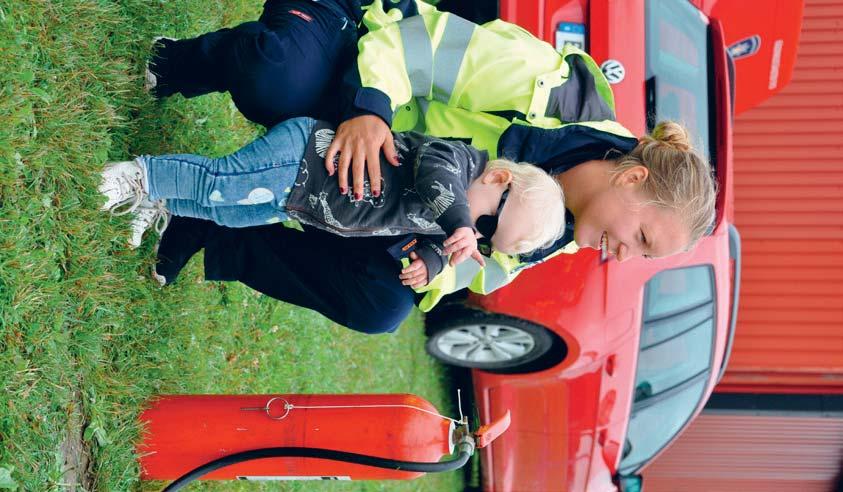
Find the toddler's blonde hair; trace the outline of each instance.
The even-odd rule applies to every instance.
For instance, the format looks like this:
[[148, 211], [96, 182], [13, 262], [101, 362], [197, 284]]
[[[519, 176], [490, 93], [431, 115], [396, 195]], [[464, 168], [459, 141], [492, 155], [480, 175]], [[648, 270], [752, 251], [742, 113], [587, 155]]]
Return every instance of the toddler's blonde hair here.
[[516, 243], [516, 250], [508, 253], [523, 254], [541, 248], [549, 247], [565, 233], [565, 209], [564, 196], [561, 186], [548, 174], [539, 167], [526, 163], [517, 163], [504, 159], [496, 159], [487, 163], [486, 170], [501, 169], [507, 170], [512, 174], [512, 179], [507, 200], [518, 200], [533, 212], [534, 226], [531, 234]]
[[675, 210], [687, 228], [689, 235], [689, 242], [685, 250], [691, 249], [711, 228], [715, 218], [716, 184], [713, 178], [710, 165], [704, 157], [693, 148], [688, 132], [681, 124], [671, 121], [663, 121], [656, 125], [652, 133], [639, 139], [639, 143], [632, 152], [618, 159], [617, 164], [612, 172], [616, 174], [638, 165], [646, 167], [649, 171], [649, 175], [642, 185], [643, 191], [653, 198], [648, 202], [657, 206]]

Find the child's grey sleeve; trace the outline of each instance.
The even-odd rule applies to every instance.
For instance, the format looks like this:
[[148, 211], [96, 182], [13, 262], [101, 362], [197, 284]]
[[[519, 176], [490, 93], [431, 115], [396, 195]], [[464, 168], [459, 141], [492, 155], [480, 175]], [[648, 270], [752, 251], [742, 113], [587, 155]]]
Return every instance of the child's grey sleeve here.
[[456, 229], [462, 227], [473, 228], [466, 194], [467, 182], [466, 173], [467, 157], [463, 152], [444, 141], [435, 140], [424, 143], [418, 153], [414, 164], [415, 186], [417, 192], [425, 204], [433, 211], [436, 222], [450, 237]]

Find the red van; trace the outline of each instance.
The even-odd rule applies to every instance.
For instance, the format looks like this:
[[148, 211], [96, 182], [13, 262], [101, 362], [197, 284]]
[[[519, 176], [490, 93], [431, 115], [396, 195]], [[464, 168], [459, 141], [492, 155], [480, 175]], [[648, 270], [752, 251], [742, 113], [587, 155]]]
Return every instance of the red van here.
[[[643, 134], [663, 118], [682, 121], [699, 140], [697, 144], [710, 158], [720, 189], [715, 226], [693, 251], [660, 260], [633, 259], [621, 264], [600, 251], [584, 250], [574, 255], [562, 255], [522, 273], [512, 284], [487, 296], [470, 295], [466, 300], [446, 305], [428, 317], [428, 353], [446, 363], [472, 369], [475, 396], [481, 420], [491, 421], [511, 409], [513, 425], [491, 447], [482, 450], [482, 489], [500, 491], [581, 491], [638, 490], [641, 484], [639, 472], [673, 441], [701, 410], [726, 367], [735, 325], [740, 278], [740, 238], [733, 224], [732, 137], [736, 66], [747, 56], [777, 58], [775, 82], [746, 96], [756, 104], [788, 83], [796, 47], [784, 49], [760, 35], [727, 43], [724, 23], [714, 14], [732, 7], [715, 1], [643, 0], [502, 0], [498, 6], [501, 19], [518, 23], [551, 44], [576, 43], [591, 53], [614, 88], [618, 120], [636, 134]], [[798, 9], [788, 12], [791, 38], [798, 37], [802, 2], [791, 1]]]

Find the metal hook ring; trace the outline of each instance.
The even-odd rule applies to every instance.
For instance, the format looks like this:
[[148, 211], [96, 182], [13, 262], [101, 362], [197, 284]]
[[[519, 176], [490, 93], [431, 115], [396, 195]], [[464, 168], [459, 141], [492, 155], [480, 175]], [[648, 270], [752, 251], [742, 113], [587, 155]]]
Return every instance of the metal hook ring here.
[[[268, 418], [275, 420], [281, 420], [287, 417], [290, 412], [292, 408], [288, 401], [283, 398], [279, 397], [274, 397], [267, 401], [265, 408], [265, 412]], [[272, 416], [271, 411], [271, 406], [273, 402], [278, 400], [284, 402], [284, 413], [279, 416]]]

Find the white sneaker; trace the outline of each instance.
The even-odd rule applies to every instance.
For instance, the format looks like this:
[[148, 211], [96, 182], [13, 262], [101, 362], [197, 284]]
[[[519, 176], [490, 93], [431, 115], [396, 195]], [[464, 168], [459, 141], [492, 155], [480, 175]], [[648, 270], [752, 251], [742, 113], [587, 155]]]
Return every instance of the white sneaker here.
[[146, 197], [147, 193], [145, 182], [144, 171], [136, 161], [122, 161], [124, 162], [108, 163], [102, 173], [102, 179], [98, 189], [108, 199], [101, 209], [110, 212], [114, 215], [122, 215], [135, 210]]
[[[148, 60], [145, 67], [144, 82], [144, 89], [148, 92], [153, 90], [157, 85], [157, 75], [150, 70], [150, 63]], [[154, 54], [156, 44], [161, 40], [177, 41], [176, 39], [163, 36], [158, 36], [153, 39], [151, 47]]]
[[149, 67], [149, 63], [147, 63], [145, 68], [144, 85], [144, 90], [148, 92], [152, 91], [157, 85], [157, 76], [151, 71]]
[[166, 277], [157, 273], [154, 266], [152, 268], [151, 274], [153, 279], [157, 282], [160, 287], [165, 287], [167, 283]]
[[129, 242], [132, 249], [137, 248], [141, 243], [144, 233], [152, 226], [160, 236], [165, 231], [169, 223], [170, 212], [166, 209], [166, 204], [165, 200], [159, 200], [154, 202], [144, 199], [133, 211], [134, 216], [131, 225], [132, 235]]
[[[151, 275], [152, 277], [160, 287], [165, 287], [167, 283], [167, 280], [165, 276], [158, 273], [156, 266], [158, 265], [153, 265], [151, 269]], [[153, 249], [153, 255], [157, 258], [161, 242], [161, 238], [160, 236]]]

